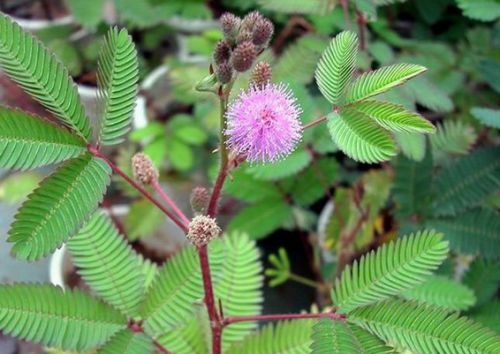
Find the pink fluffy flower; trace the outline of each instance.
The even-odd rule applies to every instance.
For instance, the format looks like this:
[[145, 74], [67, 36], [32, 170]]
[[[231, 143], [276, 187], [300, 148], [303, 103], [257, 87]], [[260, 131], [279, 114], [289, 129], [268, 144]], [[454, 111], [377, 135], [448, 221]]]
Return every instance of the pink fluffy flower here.
[[275, 161], [289, 154], [294, 150], [297, 143], [301, 138], [302, 128], [299, 118], [302, 109], [297, 105], [296, 99], [286, 85], [269, 83], [262, 87], [252, 86], [249, 90], [242, 92], [238, 98], [231, 104], [226, 114], [227, 124], [226, 134], [228, 147], [235, 153], [244, 155], [249, 162], [268, 162]]

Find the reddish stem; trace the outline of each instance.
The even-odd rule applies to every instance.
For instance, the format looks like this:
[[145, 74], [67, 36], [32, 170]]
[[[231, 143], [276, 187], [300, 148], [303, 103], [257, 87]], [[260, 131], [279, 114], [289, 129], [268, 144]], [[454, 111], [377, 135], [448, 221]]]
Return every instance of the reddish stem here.
[[213, 218], [217, 215], [218, 207], [218, 203], [227, 174], [228, 170], [228, 162], [221, 162], [221, 166], [211, 195], [207, 210], [208, 215]]
[[151, 183], [151, 185], [155, 190], [158, 194], [165, 202], [177, 215], [182, 221], [182, 222], [187, 225], [191, 222], [190, 221], [186, 216], [179, 208], [176, 204], [168, 195], [163, 189], [157, 179], [153, 179]]
[[166, 215], [178, 226], [186, 233], [188, 232], [188, 225], [177, 218], [178, 217], [174, 214], [152, 196], [145, 188], [135, 181], [130, 177], [110, 160], [106, 155], [102, 154], [99, 150], [94, 147], [89, 145], [87, 148], [90, 153], [95, 156], [100, 158], [106, 162], [114, 172], [121, 176], [124, 180], [137, 190], [146, 198], [156, 206]]
[[344, 20], [346, 25], [347, 29], [351, 30], [351, 25], [350, 21], [349, 10], [348, 0], [340, 0], [341, 5], [343, 9]]
[[326, 120], [327, 117], [326, 116], [322, 116], [320, 117], [315, 119], [309, 122], [303, 126], [303, 130], [310, 128]]
[[205, 301], [212, 331], [212, 350], [213, 354], [221, 354], [221, 345], [222, 325], [221, 320], [216, 308], [213, 287], [211, 279], [211, 275], [208, 255], [207, 244], [198, 248], [204, 288], [205, 296]]
[[282, 320], [299, 319], [326, 318], [330, 318], [333, 320], [344, 320], [346, 316], [343, 314], [338, 314], [334, 312], [327, 313], [305, 314], [279, 314], [263, 315], [249, 316], [227, 317], [222, 322], [223, 327], [233, 323], [251, 321], [256, 321], [263, 320], [267, 321], [272, 320]]
[[366, 50], [366, 20], [363, 14], [359, 11], [356, 12], [357, 16], [357, 21], [359, 33], [359, 37], [360, 41], [359, 43], [359, 47], [362, 51]]

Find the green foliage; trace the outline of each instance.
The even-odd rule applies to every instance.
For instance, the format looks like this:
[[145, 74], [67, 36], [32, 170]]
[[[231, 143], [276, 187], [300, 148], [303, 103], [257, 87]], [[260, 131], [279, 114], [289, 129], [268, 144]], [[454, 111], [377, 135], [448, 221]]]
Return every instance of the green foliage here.
[[85, 142], [81, 139], [58, 127], [35, 116], [16, 110], [3, 107], [0, 107], [0, 166], [5, 168], [26, 170], [64, 161], [82, 154], [86, 151]]
[[448, 243], [442, 240], [442, 235], [431, 231], [426, 231], [405, 237], [395, 242], [381, 246], [377, 251], [368, 253], [343, 271], [340, 278], [336, 280], [332, 298], [334, 303], [338, 306], [340, 311], [349, 313], [356, 308], [383, 300], [409, 289], [423, 282], [441, 263], [448, 256]]
[[130, 209], [124, 221], [124, 225], [127, 237], [131, 240], [135, 240], [139, 238], [151, 236], [158, 227], [164, 222], [165, 218], [164, 214], [160, 210], [145, 199], [139, 199], [131, 204]]
[[490, 127], [500, 129], [500, 110], [496, 109], [492, 109], [479, 107], [473, 107], [471, 110], [471, 114], [484, 125]]
[[418, 134], [404, 133], [398, 132], [393, 134], [399, 147], [403, 155], [414, 161], [421, 161], [424, 159], [426, 152], [426, 137], [422, 135]]
[[140, 302], [142, 298], [144, 287], [143, 275], [139, 266], [140, 261], [122, 236], [118, 232], [110, 220], [101, 212], [96, 212], [78, 234], [72, 237], [67, 244], [72, 255], [72, 259], [80, 274], [88, 285], [104, 300], [127, 315], [134, 317], [138, 315]]
[[472, 146], [476, 142], [477, 135], [472, 127], [460, 121], [455, 121], [445, 120], [443, 123], [438, 125], [437, 128], [436, 134], [431, 136], [430, 139], [433, 155], [438, 160], [445, 160], [450, 156], [464, 155], [467, 154]]
[[124, 354], [153, 353], [153, 345], [152, 341], [148, 337], [141, 333], [134, 333], [129, 330], [122, 330], [115, 335], [102, 347], [98, 350], [97, 354], [114, 354], [119, 353]]
[[247, 174], [245, 169], [240, 168], [233, 171], [232, 173], [233, 179], [225, 182], [224, 191], [237, 198], [243, 201], [251, 203], [259, 201], [268, 198], [279, 198], [281, 194], [278, 188], [271, 182], [256, 179], [253, 175]]
[[388, 66], [363, 74], [356, 79], [349, 88], [347, 94], [346, 103], [354, 103], [382, 93], [396, 86], [401, 85], [410, 79], [426, 71], [426, 68], [419, 65], [409, 64], [396, 64]]
[[68, 75], [67, 71], [59, 61], [45, 49], [40, 41], [22, 30], [20, 26], [4, 14], [0, 14], [0, 67], [16, 82], [28, 93], [58, 117], [66, 125], [87, 140], [91, 137], [91, 129], [89, 120], [86, 116], [77, 92], [76, 86]]
[[41, 177], [38, 173], [34, 172], [26, 172], [24, 173], [16, 173], [9, 176], [5, 178], [0, 181], [0, 200], [5, 202], [14, 204], [19, 202], [25, 199], [38, 185], [40, 183]]
[[69, 161], [41, 183], [39, 188], [34, 191], [20, 208], [10, 229], [8, 241], [15, 243], [11, 251], [19, 258], [29, 260], [36, 260], [53, 251], [70, 237], [74, 235], [96, 208], [102, 197], [110, 180], [109, 176], [111, 172], [109, 167], [103, 160], [93, 157], [89, 154], [85, 154], [80, 157]]
[[476, 206], [487, 196], [493, 191], [500, 189], [500, 160], [498, 156], [500, 149], [495, 148], [480, 149], [471, 154], [461, 158], [442, 171], [436, 178], [435, 183], [436, 196], [433, 200], [433, 207], [436, 215], [454, 215], [468, 208]]
[[64, 292], [58, 287], [47, 285], [39, 285], [17, 284], [17, 285], [0, 285], [0, 327], [4, 333], [28, 340], [41, 343], [45, 345], [73, 350], [85, 350], [102, 344], [115, 333], [126, 326], [126, 318], [122, 314], [105, 304], [94, 299], [78, 290], [74, 291], [69, 290]]
[[345, 31], [336, 36], [330, 43], [318, 63], [315, 76], [319, 88], [324, 97], [331, 103], [335, 105], [339, 105], [343, 103], [347, 89], [352, 77], [356, 60], [358, 44], [357, 36], [353, 32]]
[[302, 354], [306, 354], [310, 353], [311, 337], [314, 321], [310, 320], [295, 320], [293, 321], [281, 321], [274, 325], [271, 324], [267, 325], [254, 334], [248, 336], [240, 343], [234, 344], [227, 352], [227, 354], [274, 354], [279, 353]]
[[380, 354], [393, 352], [393, 350], [385, 345], [381, 340], [368, 332], [356, 326], [347, 323], [343, 321], [332, 320], [328, 318], [324, 318], [317, 321], [313, 328], [312, 341], [311, 349], [313, 354], [356, 354], [360, 353], [369, 354]]
[[269, 286], [274, 287], [284, 283], [288, 280], [290, 275], [291, 269], [290, 261], [287, 253], [284, 248], [280, 247], [277, 253], [270, 254], [268, 258], [270, 265], [271, 263], [272, 268], [266, 268], [265, 275], [271, 278], [269, 282]]
[[417, 287], [403, 293], [402, 297], [409, 300], [415, 300], [447, 309], [452, 310], [465, 310], [474, 305], [476, 301], [473, 291], [466, 286], [452, 280], [443, 276], [432, 276]]
[[395, 168], [395, 178], [393, 188], [394, 198], [398, 207], [396, 213], [399, 218], [408, 218], [414, 216], [424, 216], [428, 214], [431, 197], [432, 169], [432, 158], [429, 151], [421, 162], [413, 161], [403, 156], [399, 156], [394, 164]]
[[103, 100], [103, 111], [101, 119], [98, 140], [104, 145], [113, 145], [119, 143], [123, 140], [123, 136], [129, 131], [134, 107], [137, 90], [138, 70], [138, 63], [136, 50], [131, 38], [125, 29], [118, 30], [116, 27], [109, 31], [104, 41], [99, 55], [97, 76], [100, 90]]
[[338, 147], [347, 155], [357, 161], [368, 163], [373, 163], [388, 159], [396, 154], [395, 145], [389, 133], [379, 126], [368, 116], [361, 112], [351, 108], [344, 108], [340, 114], [333, 112], [327, 115], [327, 125], [333, 140]]
[[492, 299], [500, 285], [500, 262], [496, 261], [487, 261], [480, 259], [476, 259], [470, 266], [463, 279], [463, 283], [474, 291], [474, 293], [477, 299], [476, 305], [482, 305]]
[[[255, 243], [249, 239], [248, 235], [237, 233], [226, 234], [221, 242], [224, 246], [224, 262], [218, 273], [214, 272], [215, 296], [220, 302], [222, 306], [222, 310], [225, 316], [252, 316], [261, 314], [263, 297], [262, 290], [263, 281], [262, 270], [262, 266], [260, 262], [260, 255]], [[224, 329], [222, 340], [223, 348], [227, 348], [233, 343], [240, 341], [257, 326], [257, 322], [253, 321], [248, 321], [233, 324]]]
[[408, 83], [403, 89], [409, 98], [419, 104], [431, 110], [438, 112], [449, 112], [453, 110], [454, 106], [453, 102], [447, 94], [426, 77], [418, 77]]
[[494, 21], [500, 17], [500, 2], [497, 0], [456, 0], [457, 4], [462, 10], [464, 15], [473, 19], [481, 21]]
[[448, 217], [430, 219], [427, 223], [428, 227], [434, 228], [440, 232], [444, 233], [446, 239], [450, 240], [450, 247], [454, 250], [465, 253], [472, 254], [480, 253], [484, 258], [498, 258], [500, 255], [500, 214], [496, 211], [485, 209], [473, 209], [457, 215]]
[[500, 346], [500, 337], [490, 330], [464, 317], [460, 317], [456, 314], [451, 314], [447, 311], [440, 308], [416, 303], [397, 300], [390, 300], [381, 303], [356, 309], [349, 314], [350, 321], [373, 333], [386, 342], [393, 344], [399, 352], [407, 350], [411, 352], [429, 353], [497, 353]]
[[86, 27], [94, 27], [98, 25], [101, 20], [103, 13], [105, 1], [103, 0], [88, 0], [84, 2], [77, 0], [67, 0], [66, 2], [72, 15], [74, 16], [76, 21], [80, 23]]
[[259, 4], [263, 9], [285, 13], [310, 14], [322, 14], [326, 12], [331, 6], [328, 0], [311, 0], [307, 1], [295, 0], [257, 0]]
[[355, 105], [354, 109], [362, 112], [371, 118], [384, 128], [394, 132], [407, 132], [428, 133], [432, 133], [436, 130], [433, 125], [418, 114], [406, 110], [403, 106], [381, 101], [370, 100], [366, 100]]
[[274, 180], [290, 176], [303, 170], [308, 166], [312, 159], [312, 158], [309, 152], [303, 149], [299, 149], [291, 154], [285, 159], [281, 161], [273, 163], [269, 163], [261, 165], [255, 165], [247, 167], [247, 172], [255, 176], [256, 178], [266, 180]]
[[250, 237], [254, 239], [259, 239], [269, 234], [280, 227], [291, 215], [292, 211], [290, 205], [284, 202], [283, 199], [269, 198], [258, 201], [260, 202], [244, 208], [233, 217], [227, 228], [228, 232], [241, 231], [249, 234]]
[[483, 305], [480, 307], [471, 314], [472, 318], [476, 321], [500, 333], [500, 300], [496, 300]]

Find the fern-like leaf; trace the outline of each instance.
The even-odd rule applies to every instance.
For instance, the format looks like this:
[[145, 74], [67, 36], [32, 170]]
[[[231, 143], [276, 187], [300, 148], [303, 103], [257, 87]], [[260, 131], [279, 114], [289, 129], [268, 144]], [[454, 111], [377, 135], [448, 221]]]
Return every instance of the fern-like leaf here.
[[352, 77], [355, 65], [358, 45], [358, 40], [355, 33], [348, 31], [344, 31], [332, 39], [332, 40], [318, 63], [315, 75], [319, 89], [325, 98], [331, 103], [335, 105], [342, 105], [345, 94]]
[[473, 107], [471, 110], [471, 114], [479, 121], [484, 125], [493, 128], [500, 129], [500, 109], [493, 109], [478, 107]]
[[462, 281], [467, 286], [473, 290], [477, 299], [476, 306], [482, 305], [491, 300], [500, 286], [500, 261], [488, 261], [478, 258], [471, 264]]
[[106, 162], [87, 153], [80, 157], [69, 161], [62, 166], [54, 173], [43, 181], [38, 189], [33, 192], [19, 210], [10, 229], [8, 241], [15, 243], [11, 251], [19, 258], [29, 260], [36, 260], [53, 251], [69, 238], [75, 234], [96, 208], [102, 197], [110, 180], [109, 176], [111, 171]]
[[26, 170], [64, 161], [70, 158], [76, 157], [86, 151], [85, 142], [77, 136], [71, 134], [67, 131], [45, 121], [40, 118], [18, 110], [15, 110], [4, 107], [0, 107], [0, 167]]
[[75, 84], [69, 76], [67, 71], [64, 67], [53, 55], [48, 52], [41, 42], [29, 34], [23, 31], [21, 27], [6, 15], [0, 13], [0, 65], [3, 70], [28, 93], [53, 113], [61, 119], [63, 123], [87, 140], [91, 137], [91, 129], [89, 120], [86, 116], [83, 106], [80, 101]]
[[274, 325], [270, 324], [265, 326], [257, 332], [247, 337], [240, 343], [234, 344], [227, 352], [227, 354], [275, 354], [279, 353], [302, 354], [310, 354], [312, 328], [315, 322], [311, 320], [295, 320], [293, 321], [281, 321]]
[[500, 213], [486, 209], [474, 209], [461, 214], [459, 214], [455, 217], [447, 217], [432, 219], [427, 222], [428, 227], [434, 228], [440, 232], [444, 233], [446, 239], [450, 240], [450, 247], [455, 250], [460, 252], [472, 254], [480, 253], [485, 258], [500, 258]]
[[334, 142], [343, 152], [354, 160], [366, 163], [374, 163], [387, 160], [396, 154], [395, 144], [390, 134], [371, 119], [363, 113], [349, 108], [345, 108], [340, 113], [332, 112], [327, 117], [327, 126]]
[[[224, 246], [224, 261], [223, 265], [218, 273], [214, 272], [215, 286], [215, 296], [220, 302], [225, 316], [249, 316], [261, 314], [263, 297], [262, 290], [263, 279], [259, 253], [255, 241], [251, 241], [246, 234], [233, 233], [224, 236], [223, 240]], [[253, 321], [246, 321], [231, 325], [224, 330], [222, 340], [223, 348], [227, 348], [232, 343], [239, 341], [257, 326], [257, 323]]]
[[387, 102], [372, 100], [366, 100], [353, 105], [354, 109], [362, 112], [374, 120], [380, 125], [386, 129], [397, 132], [435, 133], [435, 127], [428, 121], [418, 114], [407, 110], [402, 106]]
[[408, 80], [426, 71], [426, 68], [419, 65], [411, 64], [394, 64], [369, 72], [363, 74], [356, 78], [348, 90], [346, 99], [346, 103], [354, 103], [387, 91], [392, 88], [402, 84]]
[[111, 145], [119, 143], [123, 140], [123, 136], [130, 130], [130, 124], [135, 103], [135, 99], [137, 91], [138, 71], [138, 63], [136, 50], [131, 38], [125, 29], [112, 28], [107, 35], [100, 53], [98, 63], [98, 74], [97, 74], [100, 91], [104, 100], [104, 110], [102, 115], [98, 140], [104, 145]]
[[475, 304], [476, 299], [472, 290], [468, 288], [468, 287], [443, 276], [432, 276], [423, 283], [415, 288], [403, 293], [402, 297], [409, 300], [416, 300], [418, 301], [452, 310], [465, 310]]
[[63, 348], [69, 350], [83, 350], [101, 345], [115, 333], [126, 326], [126, 318], [116, 310], [103, 303], [92, 298], [80, 291], [69, 291], [64, 292], [58, 287], [46, 285], [38, 285], [18, 284], [16, 285], [0, 285], [0, 329], [5, 333], [20, 338], [44, 344], [49, 346]]
[[84, 279], [101, 298], [127, 315], [132, 316], [137, 316], [138, 308], [143, 292], [143, 276], [140, 266], [140, 260], [132, 250], [123, 237], [121, 237], [109, 218], [100, 211], [95, 213], [81, 230], [69, 240], [68, 245], [73, 261], [77, 268], [79, 273]]
[[327, 318], [322, 318], [313, 326], [312, 342], [311, 349], [313, 354], [376, 354], [391, 353], [394, 351], [385, 345], [380, 339], [366, 331], [354, 325], [341, 321], [334, 321]]
[[142, 333], [134, 333], [127, 329], [119, 332], [115, 335], [102, 347], [97, 351], [97, 354], [137, 354], [142, 353], [146, 354], [153, 353], [154, 349], [151, 339]]
[[497, 353], [500, 346], [500, 337], [490, 330], [464, 317], [460, 317], [456, 314], [451, 314], [446, 310], [431, 306], [397, 300], [393, 300], [357, 309], [349, 314], [349, 320], [376, 335], [387, 343], [391, 343], [400, 351], [406, 350], [416, 353], [436, 354], [447, 353]]
[[[156, 338], [166, 332], [172, 331], [186, 323], [186, 321], [194, 312], [193, 304], [203, 299], [203, 291], [202, 280], [198, 255], [193, 247], [189, 246], [170, 259], [159, 271], [148, 292], [144, 301], [143, 308], [144, 327], [147, 334]], [[220, 266], [222, 250], [219, 243], [213, 243], [210, 254], [211, 269], [214, 273], [218, 271]]]
[[453, 215], [468, 208], [471, 208], [479, 204], [483, 199], [494, 191], [500, 189], [500, 160], [498, 157], [500, 153], [500, 148], [487, 148], [475, 152], [458, 160], [443, 171], [436, 177], [435, 186], [436, 195], [434, 199], [433, 207], [436, 215]]
[[445, 120], [442, 124], [438, 124], [437, 127], [436, 134], [430, 136], [431, 147], [436, 160], [441, 160], [445, 161], [451, 156], [463, 155], [467, 154], [477, 139], [477, 135], [472, 126], [469, 125], [460, 121]]
[[448, 256], [448, 243], [442, 239], [442, 235], [431, 231], [425, 231], [416, 234], [412, 234], [396, 241], [386, 244], [362, 257], [360, 261], [355, 261], [353, 265], [346, 268], [341, 275], [340, 279], [336, 280], [332, 298], [334, 302], [342, 312], [349, 312], [358, 307], [370, 304], [400, 294], [404, 291], [410, 289], [423, 282], [443, 261]]
[[206, 307], [198, 303], [196, 314], [188, 320], [184, 325], [173, 330], [165, 333], [158, 338], [158, 342], [166, 348], [169, 352], [177, 354], [205, 354], [209, 353], [208, 345], [209, 345], [207, 338], [210, 338], [211, 334], [211, 330], [206, 308]]

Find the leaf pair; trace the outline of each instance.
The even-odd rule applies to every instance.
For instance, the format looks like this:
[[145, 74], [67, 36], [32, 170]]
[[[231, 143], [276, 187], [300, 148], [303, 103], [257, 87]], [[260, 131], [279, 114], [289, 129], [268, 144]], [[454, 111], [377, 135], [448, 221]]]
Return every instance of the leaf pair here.
[[332, 40], [318, 63], [315, 76], [319, 88], [324, 97], [333, 105], [333, 111], [327, 115], [327, 125], [333, 140], [342, 151], [352, 158], [361, 162], [372, 163], [387, 160], [396, 154], [396, 145], [389, 131], [396, 133], [434, 133], [434, 126], [418, 114], [406, 110], [403, 106], [381, 101], [373, 100], [369, 98], [387, 91], [426, 71], [423, 66], [408, 64], [398, 64], [385, 67], [361, 75], [353, 80], [358, 44], [357, 36], [353, 32], [346, 31], [341, 33]]
[[[67, 129], [57, 126], [30, 114], [21, 111], [0, 107], [0, 167], [24, 170], [68, 161], [41, 184], [21, 207], [9, 232], [9, 241], [14, 243], [13, 252], [20, 258], [35, 260], [48, 254], [77, 232], [102, 199], [109, 181], [110, 170], [104, 161], [89, 154], [86, 147], [93, 135], [90, 123], [78, 96], [76, 86], [61, 63], [39, 41], [24, 31], [6, 15], [0, 14], [0, 66], [6, 74], [59, 119]], [[97, 139], [99, 144], [110, 145], [120, 142], [129, 129], [137, 88], [137, 58], [134, 46], [126, 31], [113, 28], [108, 34], [99, 57], [98, 79], [103, 98], [103, 113]]]

